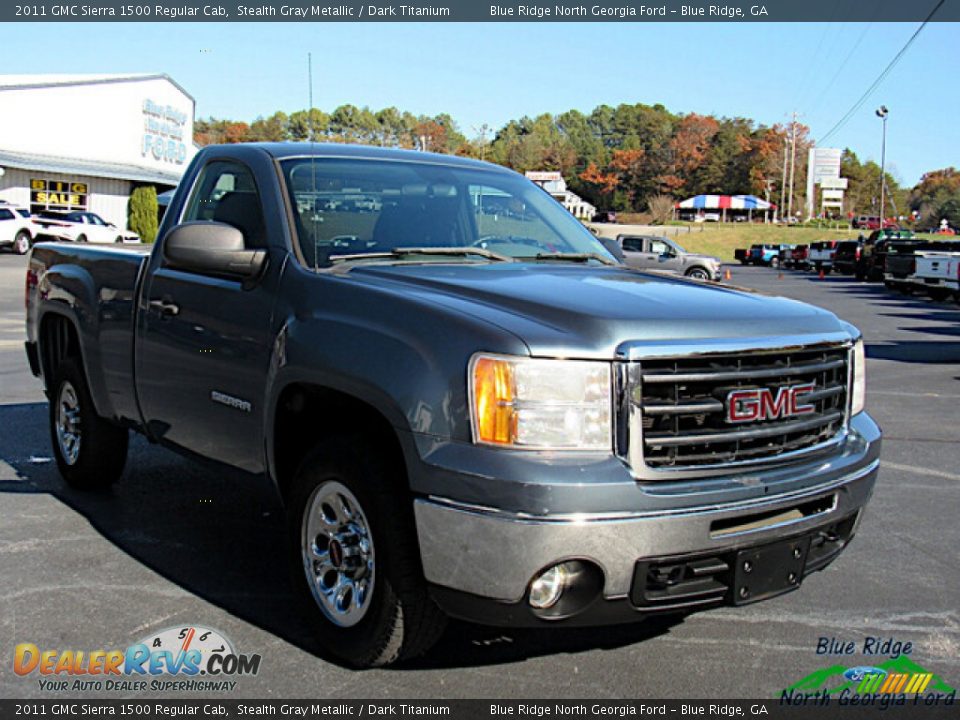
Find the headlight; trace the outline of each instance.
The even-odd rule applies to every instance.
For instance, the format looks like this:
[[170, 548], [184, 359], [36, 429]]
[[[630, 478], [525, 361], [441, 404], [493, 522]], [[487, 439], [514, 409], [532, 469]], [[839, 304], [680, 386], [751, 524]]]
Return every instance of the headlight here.
[[853, 364], [851, 400], [851, 415], [856, 415], [864, 410], [865, 402], [866, 385], [865, 366], [865, 353], [863, 340], [859, 339], [856, 343], [853, 349], [852, 358]]
[[477, 443], [532, 449], [582, 450], [610, 450], [612, 446], [611, 411], [611, 364], [606, 362], [539, 359], [478, 354], [471, 359], [469, 370], [469, 382], [473, 436]]

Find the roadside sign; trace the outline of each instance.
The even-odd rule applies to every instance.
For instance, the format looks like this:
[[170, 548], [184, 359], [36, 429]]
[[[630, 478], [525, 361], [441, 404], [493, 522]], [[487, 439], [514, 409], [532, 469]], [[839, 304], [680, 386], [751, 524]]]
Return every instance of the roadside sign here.
[[842, 149], [838, 148], [823, 148], [817, 147], [810, 150], [810, 170], [814, 178], [815, 184], [822, 184], [824, 179], [834, 179], [839, 178], [842, 154]]
[[821, 187], [825, 190], [846, 190], [848, 187], [848, 179], [837, 177], [835, 178], [822, 178], [820, 182]]

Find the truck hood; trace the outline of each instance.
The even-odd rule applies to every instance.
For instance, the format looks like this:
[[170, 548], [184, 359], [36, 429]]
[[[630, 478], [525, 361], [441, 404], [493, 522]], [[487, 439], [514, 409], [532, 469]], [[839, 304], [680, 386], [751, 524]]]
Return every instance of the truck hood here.
[[668, 343], [715, 339], [776, 338], [808, 336], [811, 342], [826, 335], [850, 334], [850, 327], [831, 313], [803, 303], [736, 288], [650, 274], [617, 267], [537, 263], [357, 265], [348, 272], [353, 280], [394, 288], [398, 294], [482, 319], [515, 334], [527, 344], [532, 354], [614, 358], [620, 344], [638, 342]]

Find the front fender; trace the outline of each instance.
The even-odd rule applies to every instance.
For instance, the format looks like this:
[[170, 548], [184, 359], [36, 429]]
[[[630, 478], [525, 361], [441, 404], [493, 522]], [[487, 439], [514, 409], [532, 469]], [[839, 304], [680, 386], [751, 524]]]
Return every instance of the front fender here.
[[377, 286], [370, 286], [347, 277], [318, 274], [296, 268], [285, 274], [282, 307], [277, 309], [279, 317], [285, 317], [276, 336], [265, 405], [268, 454], [272, 469], [274, 420], [283, 390], [296, 382], [339, 391], [363, 402], [377, 410], [396, 430], [406, 450], [415, 451], [414, 435], [469, 442], [470, 435], [467, 384], [467, 368], [470, 357], [479, 350], [520, 355], [530, 354], [526, 344], [514, 335], [490, 323], [461, 312]]

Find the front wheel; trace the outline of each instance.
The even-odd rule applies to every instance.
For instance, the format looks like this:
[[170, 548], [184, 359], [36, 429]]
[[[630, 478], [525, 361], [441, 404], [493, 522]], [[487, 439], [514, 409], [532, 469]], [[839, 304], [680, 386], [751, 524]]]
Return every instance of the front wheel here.
[[354, 439], [342, 438], [321, 444], [304, 460], [294, 479], [288, 511], [288, 542], [295, 587], [306, 605], [320, 643], [332, 655], [356, 667], [380, 666], [424, 653], [438, 639], [447, 620], [428, 595], [420, 564], [411, 497], [400, 487], [402, 479], [391, 477], [390, 465], [382, 460], [376, 449]]
[[31, 247], [32, 241], [30, 233], [25, 230], [21, 230], [15, 237], [13, 248], [15, 253], [19, 255], [23, 255], [27, 253]]
[[70, 486], [83, 490], [104, 489], [113, 484], [122, 474], [128, 451], [128, 431], [97, 415], [82, 368], [72, 358], [66, 358], [58, 365], [53, 374], [49, 406], [49, 422], [54, 455], [61, 474]]
[[710, 274], [705, 268], [699, 267], [694, 267], [686, 272], [686, 276], [690, 278], [703, 281], [704, 280], [710, 280], [711, 278]]

